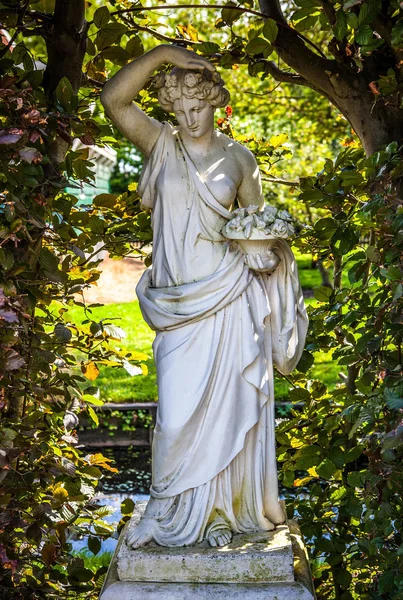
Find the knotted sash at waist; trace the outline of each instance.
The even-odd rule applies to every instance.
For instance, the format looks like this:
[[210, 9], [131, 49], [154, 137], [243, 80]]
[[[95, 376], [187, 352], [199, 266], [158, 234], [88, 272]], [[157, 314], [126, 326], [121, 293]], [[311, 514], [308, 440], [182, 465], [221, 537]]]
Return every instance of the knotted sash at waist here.
[[151, 268], [145, 271], [138, 284], [136, 290], [143, 316], [145, 320], [151, 328], [157, 331], [169, 331], [200, 320], [212, 315], [222, 309], [237, 298], [247, 289], [253, 278], [253, 274], [245, 264], [243, 253], [229, 246], [217, 270], [210, 276], [199, 281], [192, 282], [177, 286], [154, 288], [151, 284]]

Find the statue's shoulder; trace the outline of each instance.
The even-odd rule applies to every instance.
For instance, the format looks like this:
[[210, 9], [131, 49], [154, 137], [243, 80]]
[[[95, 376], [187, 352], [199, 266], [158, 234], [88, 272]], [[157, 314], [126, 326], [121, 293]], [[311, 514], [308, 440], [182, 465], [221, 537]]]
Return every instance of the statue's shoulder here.
[[247, 177], [253, 174], [256, 170], [257, 166], [257, 162], [255, 157], [253, 153], [245, 146], [241, 143], [226, 136], [225, 137], [228, 142], [228, 150], [231, 151], [232, 156], [237, 166], [238, 172], [242, 174], [243, 177]]
[[236, 160], [241, 162], [243, 164], [254, 166], [256, 165], [256, 160], [254, 154], [245, 146], [239, 142], [216, 130], [224, 149], [231, 152]]

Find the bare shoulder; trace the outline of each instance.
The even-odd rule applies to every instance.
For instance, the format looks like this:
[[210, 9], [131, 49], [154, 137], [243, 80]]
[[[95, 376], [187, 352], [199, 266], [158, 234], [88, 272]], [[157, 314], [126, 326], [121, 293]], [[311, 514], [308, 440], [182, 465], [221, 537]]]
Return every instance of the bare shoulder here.
[[248, 148], [236, 141], [222, 133], [218, 132], [220, 137], [220, 141], [223, 145], [224, 150], [231, 152], [235, 160], [240, 171], [243, 175], [252, 174], [257, 168], [257, 164], [256, 159], [254, 155]]

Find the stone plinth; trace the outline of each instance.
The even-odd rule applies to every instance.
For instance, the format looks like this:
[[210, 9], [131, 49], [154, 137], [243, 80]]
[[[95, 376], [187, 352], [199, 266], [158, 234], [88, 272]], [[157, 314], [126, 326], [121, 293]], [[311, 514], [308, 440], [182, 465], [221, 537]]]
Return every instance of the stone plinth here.
[[313, 600], [314, 596], [310, 582], [310, 574], [303, 545], [297, 526], [293, 522], [280, 526], [273, 532], [236, 535], [228, 546], [221, 548], [211, 548], [206, 541], [193, 547], [173, 548], [160, 547], [154, 544], [135, 550], [128, 549], [125, 541], [129, 528], [135, 525], [145, 506], [140, 506], [136, 515], [121, 533], [119, 543], [114, 555], [100, 600], [206, 600], [210, 599], [241, 600]]

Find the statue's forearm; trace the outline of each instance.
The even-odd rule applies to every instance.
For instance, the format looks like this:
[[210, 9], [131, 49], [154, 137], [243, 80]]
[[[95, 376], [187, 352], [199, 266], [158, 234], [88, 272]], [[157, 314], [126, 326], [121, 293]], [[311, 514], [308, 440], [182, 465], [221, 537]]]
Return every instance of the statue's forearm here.
[[159, 66], [168, 61], [170, 45], [159, 45], [142, 56], [120, 69], [105, 85], [101, 94], [101, 102], [109, 111], [113, 108], [118, 108], [130, 104], [137, 95], [143, 88], [148, 80]]

